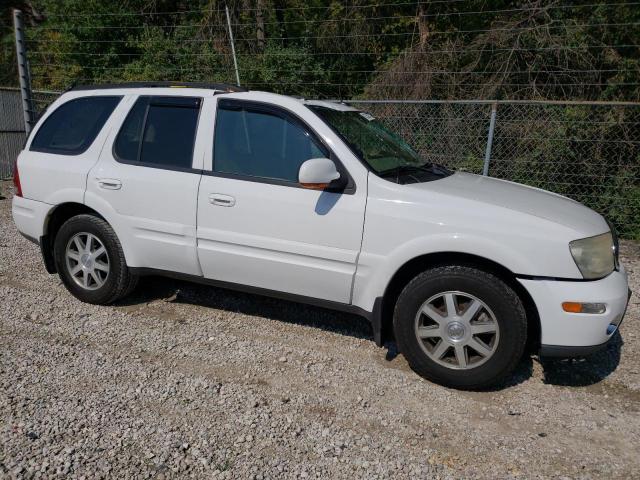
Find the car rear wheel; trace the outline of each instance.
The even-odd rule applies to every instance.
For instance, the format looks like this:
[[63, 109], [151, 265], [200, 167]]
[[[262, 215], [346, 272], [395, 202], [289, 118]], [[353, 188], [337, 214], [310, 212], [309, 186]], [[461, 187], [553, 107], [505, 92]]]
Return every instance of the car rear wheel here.
[[466, 389], [477, 389], [489, 387], [498, 383], [511, 373], [522, 356], [525, 347], [527, 330], [526, 316], [523, 305], [516, 293], [509, 286], [496, 276], [475, 268], [462, 266], [443, 266], [426, 271], [414, 278], [402, 291], [396, 304], [394, 315], [394, 332], [399, 348], [413, 369], [423, 377], [450, 387]]
[[57, 270], [66, 288], [77, 298], [84, 302], [96, 304], [109, 304], [128, 294], [135, 288], [137, 277], [129, 271], [125, 261], [123, 250], [114, 231], [106, 221], [94, 215], [83, 214], [72, 217], [63, 224], [55, 237], [54, 248], [54, 256]]

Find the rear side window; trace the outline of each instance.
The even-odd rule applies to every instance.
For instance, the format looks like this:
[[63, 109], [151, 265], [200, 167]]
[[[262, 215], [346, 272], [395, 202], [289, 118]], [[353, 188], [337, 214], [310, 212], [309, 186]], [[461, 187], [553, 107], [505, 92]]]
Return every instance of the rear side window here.
[[124, 122], [114, 144], [114, 157], [121, 162], [163, 168], [191, 169], [201, 99], [192, 97], [152, 97], [146, 96], [139, 98]]
[[39, 128], [30, 146], [30, 150], [51, 153], [67, 155], [77, 155], [86, 151], [93, 142], [122, 97], [118, 96], [93, 96], [70, 100], [59, 107], [45, 120], [43, 125]]
[[218, 106], [214, 142], [214, 168], [216, 172], [278, 180], [297, 183], [300, 165], [309, 159], [329, 156], [323, 147], [316, 141], [305, 127], [282, 111], [236, 102], [228, 102], [221, 100]]

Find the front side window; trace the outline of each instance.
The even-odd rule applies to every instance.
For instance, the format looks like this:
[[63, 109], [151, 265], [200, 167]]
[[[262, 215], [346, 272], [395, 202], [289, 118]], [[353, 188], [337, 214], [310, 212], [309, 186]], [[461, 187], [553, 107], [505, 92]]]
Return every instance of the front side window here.
[[191, 169], [201, 99], [190, 97], [150, 97], [146, 96], [139, 98], [129, 113], [119, 132], [114, 145], [114, 156], [118, 161], [149, 166]]
[[220, 101], [216, 120], [214, 144], [213, 167], [216, 172], [263, 178], [297, 183], [300, 165], [308, 159], [327, 157], [328, 153], [324, 149], [299, 122], [284, 113], [270, 108]]
[[67, 155], [78, 155], [86, 151], [93, 142], [122, 97], [118, 96], [92, 96], [70, 100], [59, 107], [45, 120], [43, 124], [38, 130], [30, 146], [30, 150]]

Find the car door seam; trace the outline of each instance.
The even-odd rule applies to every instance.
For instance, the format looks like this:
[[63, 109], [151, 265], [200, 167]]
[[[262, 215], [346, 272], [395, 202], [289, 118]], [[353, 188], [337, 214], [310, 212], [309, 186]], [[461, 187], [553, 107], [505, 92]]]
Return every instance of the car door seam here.
[[359, 262], [359, 258], [361, 254], [363, 246], [365, 230], [366, 219], [368, 200], [368, 187], [370, 171], [369, 173], [368, 171], [365, 180], [364, 205], [364, 209], [362, 218], [361, 239], [360, 245], [356, 256], [354, 272], [352, 277], [349, 300], [349, 304], [353, 304], [353, 299], [354, 293], [356, 276], [358, 271]]

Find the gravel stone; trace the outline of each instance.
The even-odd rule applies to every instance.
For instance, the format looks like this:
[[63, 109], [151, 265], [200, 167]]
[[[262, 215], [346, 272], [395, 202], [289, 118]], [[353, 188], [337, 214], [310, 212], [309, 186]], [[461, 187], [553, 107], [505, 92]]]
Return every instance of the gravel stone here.
[[[603, 353], [571, 361], [524, 358], [514, 375], [502, 387], [482, 392], [460, 392], [429, 383], [413, 373], [391, 342], [383, 349], [374, 346], [370, 326], [362, 318], [303, 305], [167, 279], [144, 278], [132, 296], [109, 308], [80, 303], [67, 293], [57, 277], [45, 273], [38, 248], [18, 234], [11, 219], [11, 202], [0, 199], [0, 478], [72, 478], [76, 479], [137, 478], [291, 479], [295, 478], [378, 479], [427, 478], [634, 478], [640, 470], [640, 333], [640, 300], [634, 292], [620, 335]], [[640, 245], [622, 241], [622, 262], [628, 269], [632, 290], [640, 291]], [[3, 182], [2, 192], [10, 191], [10, 183]]]

